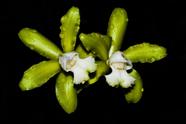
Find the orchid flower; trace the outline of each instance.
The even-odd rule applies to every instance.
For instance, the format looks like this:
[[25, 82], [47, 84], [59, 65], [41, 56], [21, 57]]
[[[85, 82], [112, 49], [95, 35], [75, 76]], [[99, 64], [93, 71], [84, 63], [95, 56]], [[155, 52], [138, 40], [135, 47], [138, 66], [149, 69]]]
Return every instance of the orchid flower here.
[[[91, 56], [86, 56], [86, 58], [81, 58], [82, 51], [78, 52], [74, 50], [76, 42], [76, 37], [79, 30], [80, 20], [80, 16], [78, 7], [72, 7], [61, 19], [62, 26], [60, 27], [61, 31], [60, 35], [61, 41], [61, 45], [63, 49], [63, 52], [53, 43], [36, 30], [29, 28], [25, 28], [21, 29], [18, 35], [22, 42], [32, 50], [36, 51], [41, 55], [51, 60], [47, 61], [43, 61], [30, 67], [27, 71], [25, 71], [23, 76], [18, 86], [24, 91], [33, 89], [41, 86], [46, 83], [49, 79], [55, 75], [60, 72], [56, 81], [56, 95], [57, 99], [64, 110], [68, 113], [74, 112], [77, 106], [77, 93], [74, 87], [74, 84], [78, 84], [83, 83], [89, 80], [89, 73], [96, 71], [96, 64], [94, 58]], [[69, 71], [73, 72], [73, 77], [69, 72]]]
[[[164, 47], [153, 44], [145, 43], [138, 44], [130, 47], [124, 51], [123, 52], [119, 49], [121, 48], [123, 39], [126, 31], [128, 20], [127, 12], [122, 8], [116, 8], [112, 11], [108, 24], [107, 34], [106, 35], [102, 35], [97, 33], [86, 34], [82, 33], [80, 35], [80, 39], [87, 51], [91, 51], [92, 53], [93, 54], [101, 60], [101, 62], [106, 63], [106, 64], [105, 68], [102, 68], [102, 72], [100, 76], [100, 77], [104, 75], [105, 75], [106, 81], [110, 86], [115, 87], [122, 86], [120, 87], [127, 88], [132, 87], [132, 91], [131, 89], [130, 92], [125, 94], [125, 99], [126, 97], [127, 102], [136, 103], [140, 100], [142, 96], [142, 92], [144, 91], [142, 83], [142, 80], [138, 72], [134, 69], [133, 68], [133, 63], [139, 62], [144, 63], [151, 63], [158, 60], [162, 59], [167, 55], [166, 50]], [[109, 68], [113, 69], [112, 70], [111, 74], [106, 75], [104, 74], [108, 73]], [[132, 70], [129, 74], [127, 70]], [[97, 69], [98, 70], [100, 69], [99, 65]]]
[[[139, 74], [136, 70], [132, 68], [132, 63], [140, 62], [143, 63], [148, 62], [146, 63], [151, 63], [158, 60], [162, 59], [167, 55], [166, 50], [164, 47], [153, 44], [145, 43], [138, 44], [130, 47], [123, 52], [120, 51], [120, 50], [126, 29], [128, 21], [128, 19], [127, 12], [122, 8], [115, 8], [112, 13], [109, 20], [108, 24], [107, 35], [111, 37], [112, 41], [111, 46], [109, 52], [109, 57], [108, 63], [110, 67], [112, 70], [111, 74], [105, 76], [107, 82], [110, 86], [114, 87], [119, 85], [124, 88], [126, 88], [130, 87], [134, 85], [133, 89], [128, 93], [125, 94], [125, 99], [126, 97], [127, 102], [136, 103], [140, 100], [142, 96], [142, 92], [144, 91], [141, 78]], [[126, 72], [129, 68], [133, 71], [130, 73]]]

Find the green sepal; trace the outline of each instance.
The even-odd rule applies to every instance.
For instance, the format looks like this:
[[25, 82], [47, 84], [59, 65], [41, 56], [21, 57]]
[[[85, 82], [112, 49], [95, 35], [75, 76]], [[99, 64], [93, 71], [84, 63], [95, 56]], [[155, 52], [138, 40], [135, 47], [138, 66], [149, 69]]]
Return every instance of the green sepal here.
[[91, 52], [101, 59], [102, 60], [106, 61], [108, 58], [108, 53], [110, 46], [111, 38], [109, 36], [96, 33], [87, 34], [81, 33], [80, 36], [79, 36], [82, 43], [86, 50]]
[[90, 85], [96, 83], [99, 79], [100, 77], [106, 74], [109, 69], [109, 66], [103, 61], [96, 61], [97, 67], [98, 67], [95, 73], [95, 76], [88, 80], [88, 84], [84, 85], [84, 87], [79, 88], [77, 91], [78, 94], [85, 88], [89, 87]]
[[109, 69], [109, 66], [103, 61], [96, 61], [97, 67], [98, 67], [95, 73], [96, 73], [94, 77], [89, 80], [88, 81], [89, 84], [92, 84], [98, 81], [100, 77], [106, 74]]
[[78, 45], [75, 51], [79, 53], [80, 58], [85, 58], [89, 56], [89, 55], [84, 49], [82, 45]]
[[36, 51], [37, 52], [41, 55], [48, 58], [52, 59], [57, 60], [59, 55], [62, 55], [62, 53], [60, 49], [53, 43], [36, 30], [35, 29], [27, 28], [23, 28], [23, 30], [22, 28], [18, 34], [19, 37], [24, 44], [32, 50]]
[[124, 51], [124, 53], [125, 57], [132, 61], [134, 63], [138, 62], [145, 63], [151, 63], [155, 61], [157, 61], [167, 56], [166, 48], [165, 48], [161, 46], [155, 45], [157, 44], [142, 43], [140, 44], [138, 44], [130, 47]]
[[114, 52], [119, 50], [121, 48], [122, 44], [122, 43], [126, 29], [127, 28], [128, 20], [127, 11], [126, 13], [125, 9], [121, 8], [115, 8], [112, 12], [110, 17], [109, 20], [108, 24], [107, 35], [111, 37], [112, 39], [111, 46], [109, 52], [109, 56], [111, 56]]
[[67, 75], [64, 73], [60, 73], [56, 81], [56, 88], [55, 86], [56, 96], [58, 101], [60, 105], [64, 110], [65, 112], [69, 114], [75, 111], [77, 106], [77, 94], [75, 89], [74, 88], [73, 79], [71, 75]]
[[80, 28], [79, 26], [80, 24], [80, 16], [79, 9], [77, 7], [73, 7], [71, 8], [70, 8], [66, 14], [61, 18], [61, 21], [62, 25], [60, 27], [61, 31], [60, 36], [61, 40], [61, 44], [64, 52], [69, 52], [73, 51], [76, 43], [76, 40], [77, 34]]
[[31, 90], [38, 87], [42, 86], [44, 84], [52, 77], [60, 71], [60, 66], [58, 62], [56, 61], [51, 60], [49, 61], [43, 61], [30, 67], [29, 69], [25, 71], [23, 76], [19, 84], [19, 86], [23, 91], [27, 90]]
[[129, 103], [136, 103], [141, 99], [143, 91], [144, 91], [143, 87], [142, 80], [139, 74], [136, 70], [133, 69], [131, 73], [130, 74], [131, 76], [135, 78], [135, 84], [133, 88], [129, 93], [125, 94], [126, 101]]

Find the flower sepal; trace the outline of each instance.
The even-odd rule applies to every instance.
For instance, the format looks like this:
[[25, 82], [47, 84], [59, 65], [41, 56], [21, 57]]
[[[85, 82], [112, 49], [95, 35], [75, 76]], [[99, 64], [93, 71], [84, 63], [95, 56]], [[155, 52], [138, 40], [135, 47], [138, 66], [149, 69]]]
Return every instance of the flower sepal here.
[[60, 68], [60, 64], [57, 61], [51, 60], [47, 61], [43, 61], [30, 67], [30, 68], [25, 71], [23, 76], [20, 82], [19, 81], [19, 86], [23, 91], [30, 90], [37, 88], [41, 86], [47, 82], [47, 81], [61, 70]]
[[134, 68], [130, 74], [129, 72], [130, 75], [136, 79], [135, 82], [134, 86], [133, 87], [130, 92], [129, 92], [125, 94], [125, 98], [128, 103], [135, 103], [139, 102], [141, 98], [144, 91], [143, 84], [142, 85], [142, 80], [139, 73], [138, 73]]
[[66, 73], [61, 72], [58, 76], [56, 82], [55, 90], [57, 99], [59, 102], [59, 103], [66, 113], [67, 112], [69, 114], [75, 111], [77, 107], [77, 93], [74, 87], [73, 81], [73, 77], [70, 75], [64, 74]]
[[124, 52], [124, 53], [126, 57], [126, 58], [130, 59], [133, 63], [139, 62], [144, 63], [151, 63], [162, 59], [167, 56], [167, 52], [166, 48], [155, 44], [145, 43], [146, 42], [139, 44], [131, 46], [127, 49]]
[[97, 33], [93, 33], [87, 34], [81, 33], [79, 36], [80, 39], [82, 43], [86, 50], [91, 52], [100, 59], [104, 61], [106, 61], [108, 58], [109, 48], [110, 50], [111, 37], [107, 36], [108, 35], [104, 35]]

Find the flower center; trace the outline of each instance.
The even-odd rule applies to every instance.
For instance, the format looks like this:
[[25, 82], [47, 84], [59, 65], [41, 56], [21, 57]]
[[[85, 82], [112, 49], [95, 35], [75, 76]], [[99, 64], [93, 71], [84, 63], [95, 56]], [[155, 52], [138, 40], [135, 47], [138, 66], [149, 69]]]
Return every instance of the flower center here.
[[72, 70], [72, 68], [76, 66], [77, 61], [79, 60], [79, 56], [78, 53], [74, 52], [68, 52], [70, 53], [65, 53], [64, 55], [59, 57], [59, 63], [60, 63], [62, 68], [66, 71], [67, 71], [67, 72]]
[[124, 69], [126, 65], [122, 62], [113, 62], [112, 64], [111, 62], [111, 67], [112, 65], [115, 69], [120, 70], [124, 70]]
[[114, 53], [113, 54], [110, 58], [109, 60], [110, 66], [117, 70], [128, 70], [132, 68], [132, 64], [131, 61], [126, 58], [125, 57], [123, 53], [119, 51], [118, 51]]
[[74, 58], [74, 56], [71, 60], [67, 60], [66, 70], [67, 69], [68, 70], [72, 68], [72, 66], [73, 68], [76, 63], [77, 62]]

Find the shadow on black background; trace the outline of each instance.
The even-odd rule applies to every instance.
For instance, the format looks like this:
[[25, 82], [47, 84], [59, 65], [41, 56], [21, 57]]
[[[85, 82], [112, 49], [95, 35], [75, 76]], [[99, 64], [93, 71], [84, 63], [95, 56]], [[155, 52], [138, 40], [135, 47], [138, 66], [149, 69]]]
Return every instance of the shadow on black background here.
[[[1, 104], [2, 110], [4, 116], [3, 119], [10, 120], [15, 120], [17, 122], [28, 124], [35, 123], [44, 123], [48, 122], [59, 123], [93, 123], [91, 122], [99, 123], [103, 122], [112, 123], [116, 123], [128, 121], [135, 121], [142, 122], [150, 120], [177, 120], [184, 121], [185, 111], [185, 103], [186, 97], [184, 83], [185, 85], [185, 79], [186, 45], [185, 31], [186, 25], [186, 18], [182, 4], [177, 2], [169, 2], [165, 3], [157, 2], [131, 2], [119, 0], [108, 0], [102, 3], [101, 2], [93, 1], [67, 0], [61, 0], [60, 2], [48, 1], [26, 1], [16, 5], [8, 8], [10, 16], [7, 16], [11, 23], [5, 22], [5, 24], [8, 23], [12, 30], [8, 29], [7, 33], [13, 33], [9, 42], [14, 42], [15, 46], [11, 45], [14, 51], [11, 51], [11, 63], [15, 62], [15, 78], [10, 77], [10, 75], [6, 76], [5, 86], [2, 86]], [[59, 105], [55, 97], [55, 82], [56, 76], [54, 77], [41, 87], [31, 91], [25, 92], [21, 92], [18, 85], [24, 71], [32, 65], [46, 59], [28, 48], [18, 39], [17, 34], [20, 29], [24, 27], [28, 27], [36, 29], [55, 43], [60, 46], [59, 30], [61, 16], [63, 16], [71, 6], [76, 6], [80, 8], [81, 20], [80, 32], [88, 33], [95, 32], [106, 33], [108, 19], [112, 11], [116, 7], [120, 7], [125, 8], [128, 13], [129, 21], [125, 38], [123, 43], [122, 50], [123, 50], [132, 45], [144, 42], [147, 42], [161, 45], [167, 48], [168, 52], [168, 56], [163, 60], [150, 64], [142, 64], [138, 63], [134, 64], [134, 68], [140, 73], [143, 80], [145, 91], [143, 97], [139, 103], [135, 104], [127, 104], [122, 93], [121, 89], [112, 88], [107, 85], [104, 78], [95, 84], [88, 88], [83, 90], [81, 94], [78, 95], [78, 106], [76, 111], [72, 115], [67, 115]], [[7, 69], [6, 74], [11, 73]], [[10, 64], [6, 62], [6, 65]]]

